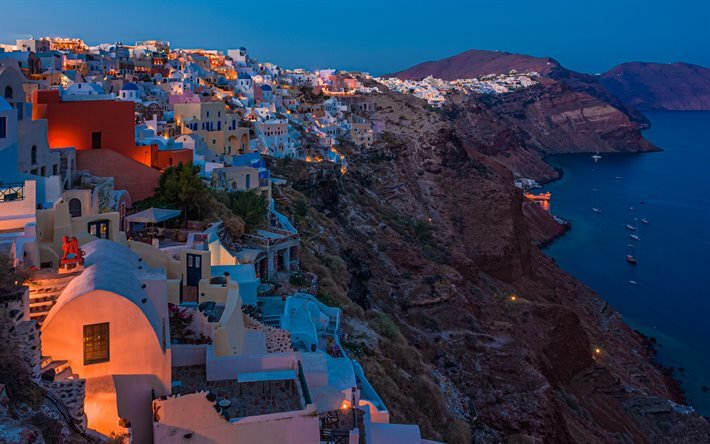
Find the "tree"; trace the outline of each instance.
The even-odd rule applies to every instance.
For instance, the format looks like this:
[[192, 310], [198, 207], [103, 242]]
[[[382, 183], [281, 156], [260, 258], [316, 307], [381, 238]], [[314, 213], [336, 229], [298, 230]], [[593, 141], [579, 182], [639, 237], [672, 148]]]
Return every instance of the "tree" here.
[[201, 218], [209, 204], [210, 198], [209, 190], [207, 186], [199, 175], [200, 167], [189, 163], [184, 163], [180, 162], [177, 166], [170, 167], [164, 170], [160, 177], [159, 185], [154, 196], [150, 201], [152, 203], [161, 203], [171, 207], [181, 209], [186, 218]]
[[253, 190], [247, 191], [223, 192], [217, 194], [217, 198], [227, 206], [234, 214], [239, 216], [244, 220], [246, 231], [251, 231], [266, 221], [266, 215], [267, 205], [266, 200], [261, 194]]

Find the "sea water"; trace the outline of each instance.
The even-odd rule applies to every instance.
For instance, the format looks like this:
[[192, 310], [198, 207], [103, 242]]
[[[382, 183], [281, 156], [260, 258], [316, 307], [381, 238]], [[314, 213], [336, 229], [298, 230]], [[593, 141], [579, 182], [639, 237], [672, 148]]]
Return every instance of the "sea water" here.
[[[629, 325], [657, 339], [658, 362], [675, 368], [674, 374], [681, 382], [689, 404], [705, 416], [710, 416], [710, 112], [655, 112], [646, 114], [653, 126], [643, 136], [661, 148], [662, 152], [642, 154], [605, 154], [595, 163], [590, 154], [554, 156], [547, 160], [564, 171], [562, 179], [543, 187], [552, 193], [551, 212], [573, 223], [572, 230], [545, 250], [559, 265], [593, 289], [622, 314]], [[629, 264], [626, 258], [630, 253], [638, 260], [638, 265]], [[634, 233], [641, 238], [639, 242], [629, 237]], [[637, 230], [627, 229], [627, 223]]]

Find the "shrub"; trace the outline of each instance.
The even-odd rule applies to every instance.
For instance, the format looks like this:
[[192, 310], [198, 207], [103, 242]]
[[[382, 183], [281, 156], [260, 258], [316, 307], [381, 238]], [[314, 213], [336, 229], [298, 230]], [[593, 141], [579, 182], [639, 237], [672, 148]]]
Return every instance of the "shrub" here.
[[216, 193], [216, 197], [228, 207], [231, 212], [243, 219], [246, 231], [252, 231], [266, 221], [267, 211], [267, 203], [265, 198], [258, 192], [253, 190], [249, 191], [241, 191]]
[[301, 217], [305, 217], [307, 214], [308, 210], [308, 206], [305, 200], [303, 199], [298, 199], [295, 204], [295, 212], [296, 216]]
[[290, 278], [290, 283], [295, 286], [302, 287], [307, 284], [306, 274], [304, 272], [300, 271], [296, 271], [291, 273]]
[[392, 340], [395, 338], [399, 330], [395, 323], [383, 312], [376, 311], [371, 313], [371, 317], [369, 321], [369, 326], [376, 332], [382, 336]]
[[29, 423], [39, 429], [46, 444], [61, 444], [64, 442], [63, 435], [63, 427], [59, 421], [43, 413], [37, 413], [29, 419]]

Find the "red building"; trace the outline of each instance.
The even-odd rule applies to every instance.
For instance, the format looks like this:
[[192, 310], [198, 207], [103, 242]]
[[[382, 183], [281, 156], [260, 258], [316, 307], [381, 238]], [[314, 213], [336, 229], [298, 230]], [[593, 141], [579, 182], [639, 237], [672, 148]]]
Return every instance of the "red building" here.
[[[127, 189], [135, 202], [151, 195], [158, 184], [159, 170], [180, 162], [192, 162], [193, 152], [187, 149], [161, 151], [155, 146], [136, 146], [135, 141], [135, 103], [128, 101], [102, 100], [80, 100], [62, 101], [58, 91], [33, 91], [33, 119], [48, 119], [48, 140], [51, 148], [75, 147], [77, 151], [77, 168], [90, 170], [92, 174], [99, 176], [114, 176], [116, 189]], [[87, 152], [96, 150], [110, 150], [128, 159], [121, 161], [115, 156]], [[102, 162], [112, 159], [112, 164], [103, 166]]]

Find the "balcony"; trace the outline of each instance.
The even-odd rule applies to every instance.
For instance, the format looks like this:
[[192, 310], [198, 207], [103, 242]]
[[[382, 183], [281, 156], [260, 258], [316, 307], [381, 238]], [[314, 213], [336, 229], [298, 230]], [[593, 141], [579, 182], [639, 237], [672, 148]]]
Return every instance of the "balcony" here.
[[24, 183], [0, 184], [0, 202], [10, 202], [24, 200], [25, 198], [25, 188]]

